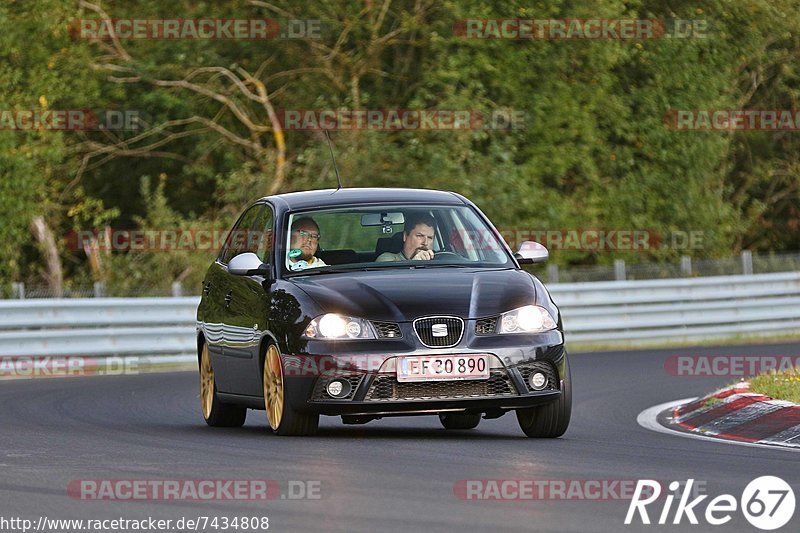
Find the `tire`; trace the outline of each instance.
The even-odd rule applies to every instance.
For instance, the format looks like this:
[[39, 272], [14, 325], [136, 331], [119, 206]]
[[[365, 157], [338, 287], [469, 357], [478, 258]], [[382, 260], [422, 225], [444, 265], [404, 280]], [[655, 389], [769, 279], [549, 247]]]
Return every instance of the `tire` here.
[[277, 346], [270, 344], [264, 357], [263, 384], [264, 399], [268, 422], [273, 432], [278, 435], [285, 436], [310, 436], [315, 434], [318, 428], [319, 414], [308, 414], [299, 412], [293, 409], [286, 400], [286, 393], [282, 360]]
[[565, 360], [565, 371], [563, 382], [562, 393], [558, 400], [539, 406], [516, 410], [517, 418], [521, 429], [528, 437], [539, 438], [556, 438], [562, 436], [566, 431], [570, 422], [572, 397], [571, 384], [571, 375], [568, 360]]
[[201, 407], [205, 422], [211, 427], [241, 427], [246, 420], [247, 408], [241, 406], [224, 403], [218, 399], [214, 373], [207, 344], [203, 342], [200, 364], [200, 389]]
[[481, 414], [451, 413], [439, 414], [439, 418], [442, 425], [445, 429], [452, 430], [463, 430], [474, 429], [479, 425], [481, 418]]

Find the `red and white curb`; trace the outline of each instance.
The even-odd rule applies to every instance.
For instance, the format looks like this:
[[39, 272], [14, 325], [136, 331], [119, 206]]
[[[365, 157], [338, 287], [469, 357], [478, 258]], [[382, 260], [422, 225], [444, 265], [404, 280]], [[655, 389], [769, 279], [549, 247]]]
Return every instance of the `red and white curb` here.
[[742, 382], [699, 399], [691, 398], [659, 405], [643, 411], [637, 418], [638, 423], [645, 428], [670, 434], [736, 444], [777, 447], [800, 452], [800, 405], [771, 398], [751, 391], [748, 383]]

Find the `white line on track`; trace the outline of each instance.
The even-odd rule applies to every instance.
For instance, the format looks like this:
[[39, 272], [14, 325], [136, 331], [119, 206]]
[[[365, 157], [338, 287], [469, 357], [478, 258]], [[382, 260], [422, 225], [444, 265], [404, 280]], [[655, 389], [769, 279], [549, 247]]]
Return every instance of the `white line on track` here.
[[667, 409], [671, 409], [679, 405], [696, 400], [696, 397], [672, 401], [657, 405], [644, 410], [637, 417], [637, 423], [646, 429], [658, 432], [683, 437], [711, 441], [718, 443], [732, 444], [743, 446], [800, 452], [800, 448], [745, 442], [707, 436], [670, 429], [660, 424], [657, 419], [658, 415]]

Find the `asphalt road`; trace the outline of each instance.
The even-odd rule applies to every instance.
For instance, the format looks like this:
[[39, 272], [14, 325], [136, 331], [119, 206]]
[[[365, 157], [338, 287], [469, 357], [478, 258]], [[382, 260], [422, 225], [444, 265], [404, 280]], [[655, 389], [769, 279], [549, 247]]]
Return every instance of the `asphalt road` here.
[[[268, 433], [264, 411], [250, 411], [244, 429], [218, 429], [206, 427], [200, 415], [197, 374], [189, 372], [104, 377], [0, 381], [0, 519], [25, 518], [37, 522], [40, 516], [59, 519], [174, 519], [204, 516], [231, 519], [242, 516], [268, 516], [271, 531], [725, 531], [756, 531], [738, 510], [725, 526], [689, 525], [684, 517], [681, 526], [623, 526], [629, 499], [592, 500], [580, 499], [485, 501], [460, 499], [454, 488], [460, 480], [633, 480], [649, 478], [665, 481], [696, 479], [712, 497], [727, 492], [738, 499], [749, 481], [762, 475], [777, 475], [789, 482], [800, 500], [800, 457], [794, 452], [737, 446], [677, 437], [645, 430], [636, 423], [637, 414], [655, 404], [702, 394], [730, 382], [731, 378], [672, 377], [664, 370], [665, 358], [674, 354], [799, 355], [800, 344], [786, 344], [583, 354], [572, 354], [574, 398], [572, 424], [564, 437], [553, 440], [525, 439], [512, 413], [496, 420], [484, 420], [476, 430], [450, 432], [441, 428], [436, 417], [388, 418], [361, 426], [343, 426], [338, 418], [323, 418], [317, 438], [280, 438]], [[148, 500], [85, 501], [67, 493], [72, 480], [134, 480], [265, 479], [277, 481], [286, 497], [290, 482], [309, 481], [319, 486], [320, 499], [276, 499], [265, 501], [219, 500], [207, 502]], [[798, 531], [800, 508], [782, 531]], [[652, 521], [658, 520], [664, 500], [649, 506]], [[699, 506], [701, 516], [708, 499]]]

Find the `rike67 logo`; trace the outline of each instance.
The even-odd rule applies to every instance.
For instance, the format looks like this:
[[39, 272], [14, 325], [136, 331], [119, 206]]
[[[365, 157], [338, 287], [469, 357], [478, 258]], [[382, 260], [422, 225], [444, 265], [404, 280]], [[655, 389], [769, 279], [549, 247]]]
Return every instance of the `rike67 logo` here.
[[[763, 476], [753, 480], [747, 485], [738, 501], [732, 494], [722, 494], [707, 502], [704, 513], [700, 512], [700, 505], [709, 495], [700, 495], [690, 500], [694, 479], [687, 479], [673, 514], [672, 508], [676, 495], [671, 493], [665, 497], [662, 509], [655, 523], [661, 525], [669, 523], [675, 525], [680, 524], [684, 517], [693, 525], [699, 524], [698, 516], [702, 517], [706, 523], [714, 526], [726, 524], [739, 509], [751, 525], [761, 530], [776, 530], [789, 522], [794, 514], [795, 506], [795, 495], [790, 485], [781, 478], [773, 476]], [[654, 480], [638, 480], [624, 523], [629, 526], [637, 515], [642, 524], [651, 524], [651, 519], [647, 507], [657, 501], [661, 495], [661, 484]], [[669, 483], [669, 490], [674, 493], [683, 485], [677, 481]]]

